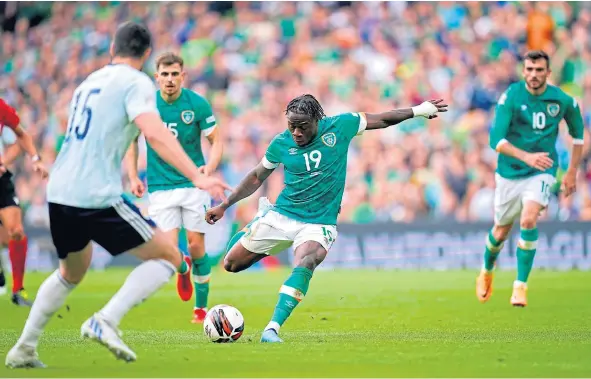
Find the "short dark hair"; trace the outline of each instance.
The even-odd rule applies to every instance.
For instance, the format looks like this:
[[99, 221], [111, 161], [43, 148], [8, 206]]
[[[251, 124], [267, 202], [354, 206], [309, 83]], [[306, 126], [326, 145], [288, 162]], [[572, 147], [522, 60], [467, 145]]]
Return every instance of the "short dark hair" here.
[[322, 107], [318, 101], [313, 95], [309, 94], [304, 94], [290, 101], [285, 111], [286, 115], [289, 111], [290, 112], [298, 114], [306, 115], [310, 117], [316, 121], [320, 121], [322, 119], [326, 116]]
[[114, 55], [121, 57], [141, 58], [150, 47], [151, 47], [152, 39], [150, 32], [144, 25], [135, 22], [129, 21], [120, 25], [117, 30], [114, 39]]
[[547, 64], [547, 68], [551, 67], [550, 66], [550, 60], [549, 55], [545, 52], [541, 50], [531, 50], [533, 51], [528, 51], [523, 57], [523, 61], [528, 60], [535, 61], [541, 59], [545, 59]]
[[166, 52], [159, 56], [156, 61], [156, 69], [158, 70], [161, 65], [165, 66], [170, 66], [174, 64], [179, 64], [182, 70], [184, 66], [184, 60], [178, 55], [174, 53], [170, 52]]

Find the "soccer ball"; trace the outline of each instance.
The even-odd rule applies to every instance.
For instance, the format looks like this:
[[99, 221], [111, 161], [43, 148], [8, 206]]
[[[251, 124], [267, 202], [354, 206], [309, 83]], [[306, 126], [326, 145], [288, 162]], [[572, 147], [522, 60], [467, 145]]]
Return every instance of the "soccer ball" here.
[[221, 343], [233, 342], [239, 339], [243, 333], [244, 329], [244, 319], [239, 310], [229, 305], [221, 304], [213, 307], [208, 311], [204, 321], [204, 333], [212, 342]]

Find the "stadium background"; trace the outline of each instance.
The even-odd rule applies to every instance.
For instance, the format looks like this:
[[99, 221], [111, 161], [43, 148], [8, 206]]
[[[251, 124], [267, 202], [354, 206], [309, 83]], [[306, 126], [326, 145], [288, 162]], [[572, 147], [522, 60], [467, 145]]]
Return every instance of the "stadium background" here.
[[[59, 150], [67, 122], [67, 106], [75, 86], [91, 72], [108, 63], [110, 37], [117, 24], [128, 19], [144, 20], [155, 36], [155, 52], [145, 71], [152, 74], [154, 57], [167, 50], [179, 51], [186, 60], [187, 86], [209, 98], [226, 139], [224, 157], [219, 173], [233, 186], [258, 162], [272, 136], [286, 127], [282, 111], [290, 99], [307, 91], [318, 97], [328, 115], [350, 111], [379, 111], [416, 104], [426, 99], [442, 97], [450, 103], [450, 113], [428, 123], [417, 119], [383, 131], [368, 133], [354, 142], [350, 151], [347, 186], [342, 207], [340, 235], [325, 267], [362, 265], [421, 268], [478, 267], [484, 236], [491, 223], [496, 154], [487, 145], [495, 101], [508, 84], [520, 78], [519, 55], [528, 49], [544, 49], [552, 56], [552, 82], [579, 99], [587, 129], [591, 123], [591, 3], [559, 2], [529, 3], [500, 2], [382, 3], [341, 2], [131, 3], [105, 1], [93, 3], [0, 3], [0, 96], [19, 111], [24, 125], [33, 134], [46, 162], [51, 163]], [[554, 195], [549, 210], [544, 216], [536, 265], [557, 268], [590, 268], [591, 229], [587, 223], [591, 218], [591, 163], [587, 159], [578, 178], [578, 192], [566, 201]], [[44, 184], [32, 174], [29, 162], [20, 158], [16, 165], [16, 188], [24, 210], [25, 225], [30, 237], [29, 269], [45, 269], [53, 265]], [[262, 194], [274, 200], [282, 186], [282, 173], [277, 171], [255, 195], [235, 207], [224, 223], [207, 236], [207, 250], [216, 260], [232, 232], [246, 223], [256, 211], [257, 199]], [[570, 138], [564, 129], [558, 142], [561, 166], [564, 170], [569, 158]], [[133, 263], [122, 258], [113, 262], [104, 252], [96, 255], [93, 267]], [[512, 242], [500, 267], [512, 267]], [[290, 254], [283, 254], [278, 261], [288, 263]], [[145, 209], [145, 200], [136, 200]], [[262, 265], [274, 265], [272, 259]]]

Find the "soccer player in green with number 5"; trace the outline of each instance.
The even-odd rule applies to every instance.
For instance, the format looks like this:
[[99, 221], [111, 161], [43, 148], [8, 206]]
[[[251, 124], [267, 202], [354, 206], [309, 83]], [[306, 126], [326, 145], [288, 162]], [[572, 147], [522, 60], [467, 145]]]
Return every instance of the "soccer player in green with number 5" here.
[[[147, 144], [147, 169], [149, 200], [149, 214], [156, 224], [178, 244], [178, 236], [181, 226], [187, 231], [188, 247], [191, 258], [184, 258], [192, 269], [195, 286], [195, 304], [192, 323], [201, 323], [206, 315], [211, 267], [205, 250], [204, 235], [210, 226], [205, 222], [205, 213], [212, 203], [208, 193], [197, 188], [174, 168], [157, 155], [151, 147]], [[156, 60], [156, 78], [160, 88], [156, 95], [157, 107], [166, 128], [176, 137], [187, 154], [206, 176], [215, 171], [222, 157], [223, 148], [221, 139], [211, 107], [207, 100], [191, 90], [181, 87], [185, 77], [182, 58], [172, 53], [165, 53]], [[137, 141], [131, 147], [127, 157], [128, 172], [133, 194], [139, 197], [143, 196], [145, 189], [137, 173]], [[190, 300], [193, 294], [190, 271], [178, 274], [177, 287], [180, 298], [184, 301]], [[201, 137], [203, 133], [211, 144], [211, 148], [207, 165], [201, 147]]]
[[254, 193], [279, 164], [284, 164], [284, 187], [275, 204], [271, 205], [263, 197], [259, 203], [259, 212], [253, 221], [230, 241], [224, 264], [226, 270], [232, 272], [242, 271], [266, 256], [275, 254], [293, 245], [295, 252], [295, 268], [290, 276], [280, 288], [278, 302], [271, 320], [262, 334], [261, 342], [282, 342], [278, 335], [279, 329], [306, 294], [315, 268], [323, 261], [337, 237], [336, 223], [345, 186], [348, 148], [353, 138], [367, 130], [386, 128], [414, 117], [436, 118], [438, 112], [447, 112], [447, 105], [441, 100], [428, 101], [412, 108], [398, 109], [378, 114], [360, 113], [347, 113], [327, 118], [320, 104], [312, 95], [303, 95], [291, 101], [286, 110], [288, 129], [276, 136], [271, 142], [262, 160], [243, 180], [225, 202], [207, 212], [207, 221], [213, 224], [221, 218], [230, 206]]
[[523, 307], [527, 305], [527, 282], [533, 263], [538, 238], [537, 221], [540, 214], [548, 205], [551, 186], [555, 183], [555, 177], [558, 167], [556, 145], [560, 121], [565, 119], [573, 144], [569, 166], [562, 183], [562, 193], [567, 196], [576, 191], [576, 174], [582, 157], [584, 129], [580, 108], [575, 100], [557, 87], [547, 84], [547, 77], [551, 74], [549, 56], [541, 51], [530, 51], [524, 57], [523, 75], [525, 80], [511, 85], [498, 101], [490, 142], [491, 147], [499, 153], [496, 177], [496, 188], [494, 206], [494, 225], [486, 240], [484, 264], [476, 283], [476, 296], [482, 302], [486, 302], [492, 294], [493, 271], [497, 257], [510, 233], [514, 220], [520, 216], [520, 237], [517, 249], [517, 278], [513, 286], [513, 292], [510, 302], [513, 306]]

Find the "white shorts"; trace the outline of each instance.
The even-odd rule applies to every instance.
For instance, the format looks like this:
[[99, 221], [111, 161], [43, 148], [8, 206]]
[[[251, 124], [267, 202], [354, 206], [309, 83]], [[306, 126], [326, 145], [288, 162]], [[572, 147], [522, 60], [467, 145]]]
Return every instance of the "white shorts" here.
[[211, 205], [211, 196], [206, 192], [197, 188], [177, 188], [177, 189], [157, 191], [149, 194], [150, 203], [148, 208], [148, 212], [150, 216], [161, 230], [166, 232], [175, 229], [180, 229], [182, 225], [186, 230], [194, 232], [206, 233], [210, 225], [205, 221], [205, 214], [207, 210]]
[[544, 208], [548, 206], [550, 194], [550, 187], [554, 185], [556, 180], [551, 174], [541, 174], [523, 179], [507, 179], [502, 177], [498, 174], [495, 175], [496, 184], [494, 206], [494, 215], [495, 224], [500, 225], [508, 225], [513, 223], [516, 218], [520, 215], [523, 208], [523, 204], [527, 201], [533, 201], [543, 206]]
[[309, 224], [294, 220], [273, 210], [269, 210], [261, 216], [254, 219], [246, 228], [246, 233], [240, 240], [243, 246], [248, 250], [255, 253], [269, 255], [277, 254], [293, 245], [294, 249], [308, 241], [315, 241], [322, 245], [328, 253], [337, 236], [336, 227], [331, 225]]

